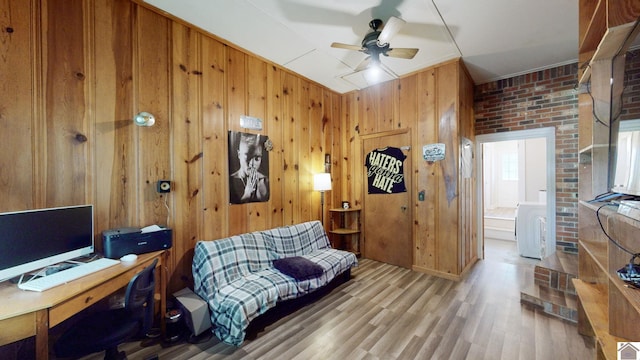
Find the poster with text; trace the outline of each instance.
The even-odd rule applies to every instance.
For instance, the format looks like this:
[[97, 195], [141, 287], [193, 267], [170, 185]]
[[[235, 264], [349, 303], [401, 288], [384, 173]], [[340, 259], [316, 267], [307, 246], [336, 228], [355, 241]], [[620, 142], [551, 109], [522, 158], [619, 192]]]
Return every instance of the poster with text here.
[[368, 190], [368, 194], [387, 194], [407, 192], [404, 178], [404, 162], [406, 156], [401, 149], [393, 147], [386, 147], [382, 149], [376, 149], [367, 154], [365, 164], [367, 168]]

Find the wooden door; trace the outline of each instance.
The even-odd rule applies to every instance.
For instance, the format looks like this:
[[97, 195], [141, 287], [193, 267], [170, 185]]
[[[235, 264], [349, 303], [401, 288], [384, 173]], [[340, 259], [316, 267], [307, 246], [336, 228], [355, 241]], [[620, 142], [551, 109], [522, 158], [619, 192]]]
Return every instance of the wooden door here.
[[396, 193], [368, 193], [368, 168], [363, 173], [364, 199], [362, 219], [364, 236], [363, 257], [411, 269], [413, 263], [412, 240], [412, 210], [410, 205], [411, 195], [411, 183], [410, 134], [408, 130], [397, 131], [363, 136], [363, 160], [367, 160], [373, 150], [395, 148], [401, 149], [406, 158], [403, 162], [404, 181], [407, 191]]

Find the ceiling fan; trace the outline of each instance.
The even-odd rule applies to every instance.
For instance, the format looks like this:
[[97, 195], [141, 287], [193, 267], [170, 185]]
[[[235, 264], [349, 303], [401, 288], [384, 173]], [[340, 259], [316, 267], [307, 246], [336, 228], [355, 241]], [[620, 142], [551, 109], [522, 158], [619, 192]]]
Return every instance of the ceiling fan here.
[[406, 59], [411, 59], [415, 56], [419, 49], [415, 48], [391, 48], [389, 43], [392, 37], [395, 36], [406, 22], [398, 17], [391, 16], [387, 22], [383, 25], [383, 21], [379, 19], [374, 19], [368, 23], [372, 31], [366, 34], [362, 41], [361, 46], [356, 45], [352, 45], [334, 42], [331, 46], [335, 48], [339, 48], [359, 51], [369, 55], [356, 67], [355, 71], [361, 71], [367, 68], [371, 63], [376, 64], [380, 64], [380, 55]]

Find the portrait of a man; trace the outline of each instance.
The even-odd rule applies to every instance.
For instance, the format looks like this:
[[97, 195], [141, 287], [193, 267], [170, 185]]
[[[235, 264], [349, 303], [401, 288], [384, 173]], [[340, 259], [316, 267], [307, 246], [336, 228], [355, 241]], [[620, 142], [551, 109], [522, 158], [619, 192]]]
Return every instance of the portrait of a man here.
[[264, 202], [269, 200], [269, 168], [268, 153], [264, 145], [269, 137], [262, 135], [229, 131], [229, 182], [230, 204], [239, 204], [253, 202]]

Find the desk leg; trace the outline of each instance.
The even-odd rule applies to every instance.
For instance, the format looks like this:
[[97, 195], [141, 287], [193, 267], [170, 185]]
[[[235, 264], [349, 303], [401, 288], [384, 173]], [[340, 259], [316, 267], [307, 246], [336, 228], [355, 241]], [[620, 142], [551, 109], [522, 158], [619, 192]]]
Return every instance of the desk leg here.
[[48, 359], [49, 355], [49, 326], [48, 309], [44, 309], [36, 312], [36, 332], [35, 345], [36, 359], [40, 359], [44, 360]]

